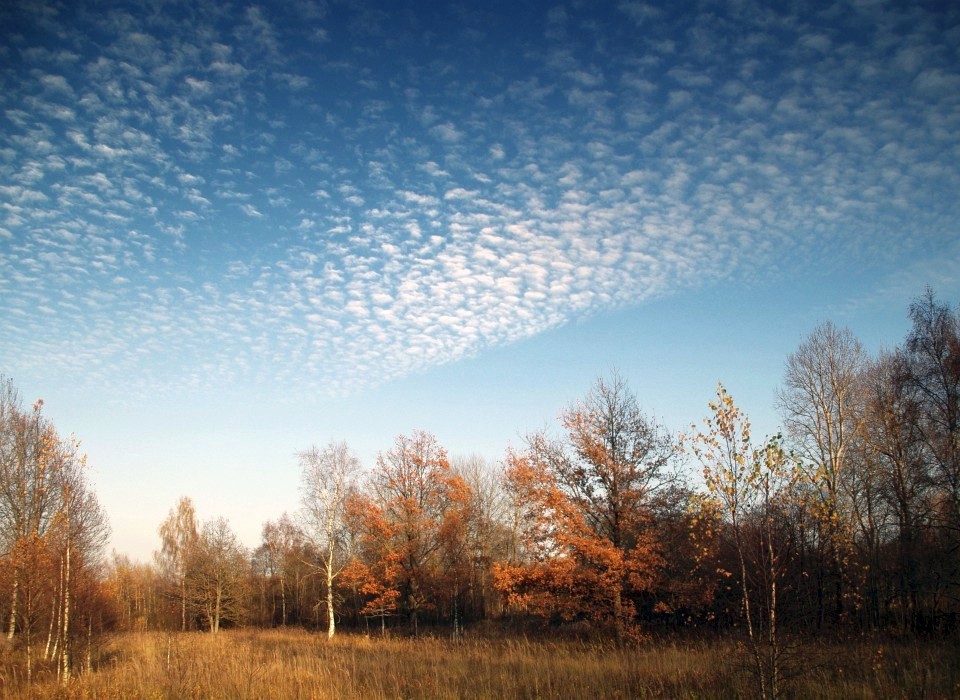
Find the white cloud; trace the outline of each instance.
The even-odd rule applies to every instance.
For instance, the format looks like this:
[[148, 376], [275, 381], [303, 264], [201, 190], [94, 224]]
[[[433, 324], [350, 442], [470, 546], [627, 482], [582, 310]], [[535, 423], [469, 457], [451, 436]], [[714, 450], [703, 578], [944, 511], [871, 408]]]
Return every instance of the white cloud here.
[[435, 137], [444, 142], [449, 143], [457, 143], [463, 138], [463, 134], [458, 130], [454, 126], [452, 123], [446, 122], [448, 123], [441, 124], [431, 127], [430, 131]]

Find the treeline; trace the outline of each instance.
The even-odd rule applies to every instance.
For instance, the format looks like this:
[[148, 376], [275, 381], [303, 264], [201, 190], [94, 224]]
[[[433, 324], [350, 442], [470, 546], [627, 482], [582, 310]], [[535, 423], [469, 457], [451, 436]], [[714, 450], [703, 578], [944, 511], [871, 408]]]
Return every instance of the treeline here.
[[301, 452], [302, 510], [264, 525], [262, 543], [247, 557], [222, 519], [201, 526], [188, 499], [181, 500], [161, 528], [163, 545], [155, 566], [135, 566], [117, 559], [111, 573], [126, 625], [214, 629], [222, 622], [268, 625], [298, 624], [334, 630], [335, 624], [378, 630], [442, 625], [456, 635], [464, 623], [492, 619], [599, 629], [624, 642], [653, 626], [740, 627], [758, 643], [777, 644], [778, 633], [881, 629], [929, 633], [956, 631], [960, 606], [960, 355], [958, 314], [927, 293], [910, 306], [912, 329], [900, 347], [870, 357], [851, 332], [823, 323], [787, 359], [784, 383], [778, 394], [785, 434], [754, 441], [747, 419], [721, 385], [705, 422], [676, 437], [639, 409], [637, 399], [618, 375], [599, 380], [585, 398], [561, 412], [559, 431], [534, 434], [495, 466], [477, 458], [450, 458], [433, 435], [420, 431], [398, 437], [365, 473], [344, 442]]
[[[505, 626], [566, 628], [630, 642], [656, 629], [696, 627], [743, 633], [764, 692], [776, 694], [790, 636], [883, 629], [905, 634], [956, 634], [960, 602], [960, 315], [927, 293], [910, 305], [911, 330], [899, 347], [870, 356], [852, 334], [827, 322], [814, 330], [788, 358], [778, 401], [785, 432], [756, 440], [748, 419], [721, 385], [704, 421], [675, 437], [643, 411], [619, 375], [598, 380], [586, 396], [561, 412], [557, 429], [531, 435], [495, 465], [478, 458], [450, 458], [434, 436], [421, 431], [399, 436], [366, 472], [344, 442], [301, 451], [301, 510], [264, 524], [262, 541], [252, 552], [243, 548], [223, 518], [201, 523], [189, 498], [180, 499], [159, 528], [160, 544], [154, 563], [136, 564], [116, 554], [97, 578], [95, 528], [83, 532], [67, 494], [80, 494], [74, 467], [49, 468], [51, 501], [40, 520], [15, 517], [14, 490], [4, 486], [3, 603], [11, 635], [35, 639], [39, 626], [72, 640], [82, 624], [93, 630], [107, 620], [126, 629], [218, 629], [227, 625], [302, 625], [334, 634], [337, 624], [376, 633], [395, 629], [414, 634], [426, 627], [459, 636], [465, 625], [488, 619]], [[47, 464], [44, 449], [10, 462], [10, 426], [42, 421], [38, 413], [15, 408], [16, 421], [4, 418], [4, 480], [23, 479], [10, 464]], [[81, 571], [90, 571], [91, 591], [109, 592], [109, 607], [79, 598]], [[29, 564], [31, 536], [43, 540], [43, 566]], [[76, 449], [59, 443], [60, 465], [77, 464]], [[65, 622], [69, 599], [80, 625]], [[20, 406], [10, 387], [5, 406]]]
[[109, 534], [108, 522], [85, 476], [86, 459], [74, 437], [62, 438], [44, 414], [42, 400], [27, 408], [12, 381], [0, 375], [0, 588], [3, 592], [2, 619], [7, 652], [14, 646], [22, 655], [24, 677], [29, 682], [37, 665], [53, 670], [57, 676], [67, 681], [76, 663], [88, 665], [92, 637], [112, 625], [112, 600], [103, 582], [102, 551]]

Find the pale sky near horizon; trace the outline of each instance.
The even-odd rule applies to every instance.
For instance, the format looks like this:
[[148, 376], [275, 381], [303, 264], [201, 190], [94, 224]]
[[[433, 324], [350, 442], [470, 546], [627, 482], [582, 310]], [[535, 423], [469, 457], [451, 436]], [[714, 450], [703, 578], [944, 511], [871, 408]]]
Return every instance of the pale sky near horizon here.
[[870, 352], [900, 343], [908, 327], [907, 306], [928, 285], [954, 306], [960, 299], [960, 11], [950, 3], [798, 2], [783, 10], [764, 2], [388, 2], [291, 0], [273, 3], [169, 0], [160, 3], [11, 0], [0, 5], [0, 365], [29, 402], [41, 396], [60, 432], [77, 434], [90, 458], [91, 476], [113, 527], [112, 547], [146, 561], [158, 544], [157, 525], [182, 494], [195, 499], [201, 519], [226, 516], [247, 546], [256, 546], [262, 522], [298, 508], [296, 451], [332, 439], [347, 439], [368, 468], [397, 435], [418, 428], [434, 432], [452, 455], [478, 454], [493, 462], [528, 432], [547, 426], [598, 377], [617, 367], [645, 407], [675, 433], [701, 419], [720, 379], [765, 433], [778, 429], [774, 395], [787, 354], [823, 319], [851, 328]]

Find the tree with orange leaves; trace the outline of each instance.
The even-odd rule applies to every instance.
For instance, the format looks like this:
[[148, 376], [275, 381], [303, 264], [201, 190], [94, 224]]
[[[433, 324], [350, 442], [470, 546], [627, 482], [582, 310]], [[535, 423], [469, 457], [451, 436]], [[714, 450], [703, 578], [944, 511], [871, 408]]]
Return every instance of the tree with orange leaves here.
[[564, 410], [561, 417], [567, 439], [552, 440], [542, 433], [533, 436], [524, 455], [510, 455], [506, 483], [516, 505], [523, 499], [528, 505], [515, 512], [515, 523], [523, 519], [527, 535], [521, 542], [533, 560], [499, 567], [496, 573], [499, 589], [515, 601], [522, 590], [534, 590], [543, 585], [582, 593], [561, 605], [569, 616], [573, 610], [613, 621], [617, 642], [622, 643], [630, 632], [635, 614], [634, 597], [653, 589], [663, 563], [653, 521], [657, 495], [669, 484], [667, 469], [674, 450], [670, 437], [653, 419], [643, 414], [624, 380], [616, 372], [609, 380], [599, 379], [585, 399]]
[[394, 448], [380, 455], [370, 483], [376, 508], [368, 509], [366, 531], [379, 539], [379, 548], [383, 556], [390, 554], [397, 556], [402, 571], [396, 588], [402, 592], [401, 607], [408, 614], [416, 632], [421, 610], [434, 604], [431, 585], [436, 578], [439, 558], [463, 522], [463, 511], [469, 504], [469, 491], [464, 482], [450, 467], [446, 452], [433, 435], [417, 430], [410, 436], [396, 437]]

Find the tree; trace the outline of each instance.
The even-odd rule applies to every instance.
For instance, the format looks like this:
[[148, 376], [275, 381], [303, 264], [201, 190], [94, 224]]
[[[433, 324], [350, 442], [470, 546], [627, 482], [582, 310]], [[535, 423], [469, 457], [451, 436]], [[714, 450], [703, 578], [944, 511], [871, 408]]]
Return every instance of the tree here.
[[470, 500], [466, 513], [468, 518], [465, 529], [467, 555], [469, 559], [469, 587], [474, 614], [482, 618], [488, 617], [494, 602], [493, 597], [495, 593], [490, 583], [489, 574], [493, 561], [507, 557], [510, 542], [509, 529], [505, 524], [508, 502], [501, 486], [502, 472], [478, 456], [454, 459], [452, 466], [454, 472], [469, 488]]
[[180, 590], [181, 608], [181, 631], [187, 630], [187, 564], [193, 548], [197, 543], [199, 535], [195, 509], [190, 498], [182, 497], [178, 502], [176, 508], [171, 510], [159, 529], [162, 545], [159, 560], [174, 573]]
[[[34, 630], [49, 609], [48, 642], [43, 655], [57, 662], [58, 677], [69, 681], [73, 665], [71, 654], [75, 619], [90, 612], [77, 604], [76, 591], [98, 564], [109, 529], [106, 518], [86, 480], [86, 458], [75, 439], [62, 439], [51, 422], [42, 414], [43, 400], [38, 400], [29, 412], [23, 408], [19, 393], [10, 381], [0, 375], [0, 549], [11, 589], [7, 635], [8, 640], [13, 641], [18, 630], [24, 633], [28, 676], [32, 669]], [[40, 603], [46, 596], [49, 604]]]
[[919, 408], [920, 429], [934, 468], [934, 480], [944, 503], [937, 521], [938, 527], [945, 529], [956, 542], [960, 543], [960, 312], [953, 312], [946, 306], [938, 303], [932, 290], [928, 289], [925, 294], [910, 305], [910, 317], [913, 325], [906, 342], [905, 352], [911, 389]]
[[270, 571], [278, 576], [281, 599], [281, 626], [286, 626], [288, 616], [287, 601], [288, 578], [287, 573], [296, 549], [302, 534], [290, 517], [285, 512], [277, 521], [264, 523], [262, 534], [263, 544], [267, 564]]
[[60, 506], [53, 533], [58, 546], [63, 574], [61, 592], [58, 636], [60, 641], [61, 679], [68, 681], [71, 674], [71, 625], [74, 619], [80, 619], [83, 611], [75, 605], [74, 594], [75, 581], [82, 578], [88, 568], [98, 566], [103, 548], [109, 535], [109, 527], [105, 516], [93, 492], [89, 489], [85, 473], [87, 462], [86, 456], [80, 452], [80, 442], [72, 439], [57, 443], [50, 457], [54, 465], [60, 490], [59, 498]]
[[[574, 560], [581, 588], [594, 599], [592, 616], [613, 620], [616, 639], [621, 644], [635, 616], [634, 596], [651, 592], [663, 562], [655, 529], [656, 497], [669, 483], [667, 468], [675, 450], [671, 438], [653, 419], [643, 414], [624, 380], [616, 372], [609, 380], [599, 379], [584, 400], [573, 405], [561, 414], [566, 441], [554, 441], [539, 433], [529, 440], [526, 454], [512, 462], [508, 477], [526, 496], [540, 499], [532, 521], [540, 553], [555, 551]], [[524, 575], [523, 566], [497, 569], [500, 588], [509, 596], [519, 584], [530, 587], [530, 577]], [[555, 563], [527, 570], [545, 581], [560, 580]], [[585, 598], [579, 604], [590, 605]]]
[[303, 517], [309, 535], [320, 554], [321, 569], [325, 576], [326, 588], [326, 605], [328, 625], [328, 638], [333, 638], [335, 631], [334, 582], [346, 563], [346, 540], [344, 530], [345, 505], [355, 486], [360, 466], [359, 460], [351, 453], [346, 442], [330, 442], [323, 450], [314, 446], [300, 453], [299, 457], [301, 466]]
[[[929, 580], [928, 592], [930, 612], [938, 614], [942, 623], [946, 611], [955, 616], [960, 584], [960, 461], [960, 310], [952, 311], [948, 306], [938, 303], [933, 292], [929, 289], [910, 305], [911, 328], [902, 351], [906, 367], [908, 392], [916, 407], [916, 422], [928, 467], [927, 479], [929, 504], [924, 546], [919, 552], [925, 555], [923, 571], [928, 572]], [[949, 609], [936, 601], [953, 601]]]
[[186, 574], [189, 587], [191, 608], [205, 619], [212, 635], [219, 633], [222, 621], [242, 622], [247, 614], [247, 582], [249, 578], [249, 564], [246, 553], [231, 529], [227, 520], [221, 517], [204, 524], [197, 542], [188, 551], [186, 562]]
[[[775, 530], [775, 519], [791, 497], [793, 479], [778, 436], [770, 439], [759, 449], [752, 448], [749, 420], [737, 407], [721, 383], [717, 390], [717, 400], [709, 404], [713, 415], [704, 420], [706, 432], [697, 431], [682, 440], [683, 447], [693, 453], [701, 464], [707, 492], [702, 498], [702, 512], [717, 511], [725, 520], [733, 536], [739, 570], [740, 599], [761, 697], [777, 698], [781, 693], [783, 648], [778, 627], [778, 585], [784, 575], [785, 567]], [[759, 581], [761, 611], [754, 609], [754, 592], [751, 581]]]
[[787, 359], [783, 389], [777, 393], [788, 436], [806, 465], [806, 482], [814, 492], [828, 556], [833, 568], [834, 614], [838, 622], [844, 617], [846, 595], [847, 561], [850, 546], [848, 513], [844, 501], [850, 494], [844, 490], [850, 479], [850, 451], [863, 422], [862, 387], [866, 359], [861, 345], [848, 329], [839, 329], [828, 321], [815, 329]]
[[[144, 631], [158, 628], [163, 610], [161, 602], [163, 597], [163, 581], [157, 569], [152, 565], [132, 562], [128, 556], [113, 552], [105, 580], [116, 610], [117, 624], [122, 629], [130, 631]], [[177, 616], [179, 626], [179, 608]]]
[[574, 508], [564, 533], [584, 557], [595, 559], [609, 583], [617, 642], [624, 642], [624, 622], [632, 618], [632, 611], [624, 609], [623, 594], [629, 588], [645, 588], [654, 580], [660, 557], [652, 530], [652, 496], [662, 485], [674, 447], [668, 435], [655, 421], [642, 413], [635, 397], [619, 374], [614, 373], [609, 380], [599, 379], [585, 399], [564, 412], [562, 418], [570, 449], [553, 461], [560, 490]]
[[12, 587], [7, 639], [13, 641], [17, 624], [23, 563], [17, 558], [24, 544], [46, 536], [60, 509], [58, 498], [61, 493], [55, 456], [60, 442], [53, 427], [42, 414], [43, 402], [38, 400], [29, 412], [23, 408], [21, 396], [11, 381], [0, 374], [0, 547], [11, 559], [9, 564], [12, 568]]
[[880, 499], [895, 524], [895, 553], [893, 562], [878, 562], [885, 568], [875, 572], [875, 576], [893, 584], [899, 623], [906, 630], [916, 630], [921, 618], [921, 580], [930, 567], [921, 566], [922, 540], [932, 511], [933, 493], [929, 470], [929, 455], [926, 450], [920, 421], [921, 405], [911, 386], [911, 372], [905, 352], [882, 353], [870, 366], [866, 376], [866, 418], [864, 426], [864, 447], [876, 473]]
[[392, 449], [378, 456], [377, 465], [371, 480], [372, 491], [381, 518], [386, 527], [367, 527], [368, 531], [390, 539], [382, 543], [381, 552], [398, 555], [402, 571], [402, 578], [399, 584], [403, 594], [403, 601], [416, 633], [421, 610], [434, 603], [430, 588], [435, 577], [438, 554], [446, 538], [452, 537], [451, 528], [462, 521], [462, 512], [469, 504], [469, 492], [462, 479], [452, 472], [446, 452], [433, 435], [422, 431], [416, 431], [410, 436], [397, 436]]

